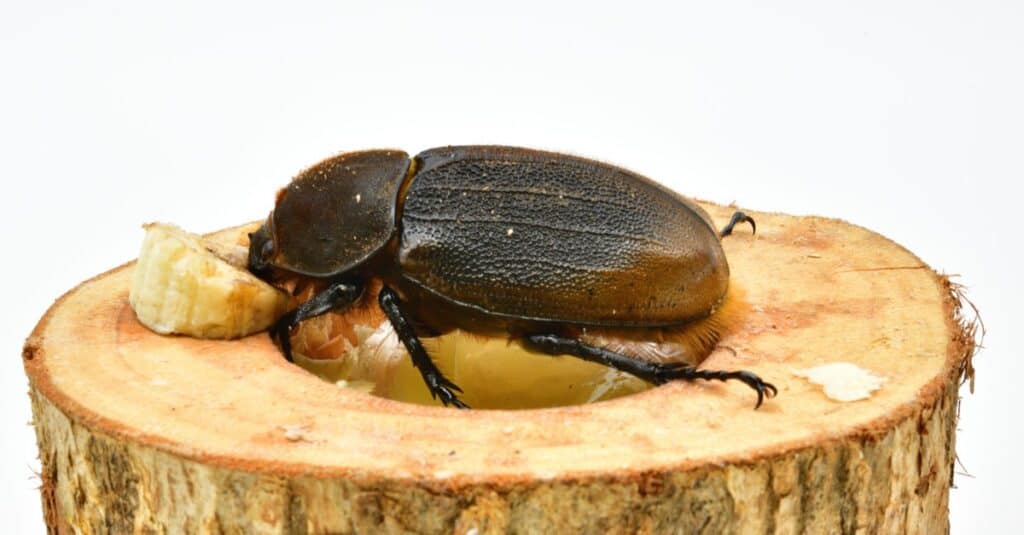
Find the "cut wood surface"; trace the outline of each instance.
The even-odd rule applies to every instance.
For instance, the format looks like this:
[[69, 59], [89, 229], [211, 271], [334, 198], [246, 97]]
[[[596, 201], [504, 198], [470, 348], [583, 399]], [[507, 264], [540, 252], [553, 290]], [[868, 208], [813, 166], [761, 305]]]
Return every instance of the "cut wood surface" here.
[[[133, 265], [119, 267], [73, 289], [52, 307], [26, 342], [24, 354], [43, 469], [42, 495], [48, 527], [54, 532], [209, 532], [662, 533], [797, 533], [801, 532], [940, 533], [947, 530], [958, 388], [974, 348], [971, 326], [962, 322], [956, 289], [907, 250], [870, 231], [837, 220], [750, 212], [758, 222], [757, 236], [739, 232], [725, 241], [734, 287], [746, 306], [702, 367], [751, 370], [778, 387], [779, 395], [754, 411], [752, 392], [741, 383], [675, 383], [605, 402], [539, 410], [456, 410], [403, 403], [336, 386], [284, 361], [265, 333], [227, 342], [153, 334], [136, 321], [127, 299]], [[883, 379], [867, 400], [836, 402], [801, 374], [809, 368], [842, 361]], [[722, 225], [734, 209], [704, 204], [715, 220]], [[236, 241], [240, 230], [228, 229], [218, 238]]]

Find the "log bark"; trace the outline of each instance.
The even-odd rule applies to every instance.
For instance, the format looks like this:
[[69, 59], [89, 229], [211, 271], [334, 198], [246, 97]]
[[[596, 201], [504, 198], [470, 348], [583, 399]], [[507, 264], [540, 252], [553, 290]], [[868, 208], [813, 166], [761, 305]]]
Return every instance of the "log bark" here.
[[[131, 263], [87, 281], [57, 301], [30, 336], [23, 351], [43, 469], [41, 493], [48, 527], [55, 533], [795, 533], [939, 533], [948, 531], [948, 494], [952, 476], [958, 391], [974, 350], [973, 326], [962, 318], [957, 288], [906, 250], [879, 235], [839, 220], [750, 212], [758, 221], [758, 236], [737, 234], [725, 241], [734, 285], [746, 307], [703, 366], [721, 369], [749, 369], [779, 387], [779, 395], [754, 412], [750, 391], [742, 384], [675, 383], [602, 403], [537, 410], [453, 410], [392, 401], [327, 383], [285, 362], [264, 334], [229, 342], [156, 335], [137, 323], [127, 302]], [[850, 362], [886, 380], [867, 400], [838, 403], [800, 375], [800, 370], [832, 362]], [[727, 220], [731, 208], [704, 205], [718, 223]], [[220, 234], [227, 241], [239, 235], [236, 228]]]

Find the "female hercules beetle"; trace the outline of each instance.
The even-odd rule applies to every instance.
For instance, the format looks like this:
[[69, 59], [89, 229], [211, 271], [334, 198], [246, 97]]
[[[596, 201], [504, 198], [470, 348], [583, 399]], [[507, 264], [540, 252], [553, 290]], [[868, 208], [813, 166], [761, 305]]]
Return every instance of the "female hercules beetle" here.
[[303, 320], [353, 304], [361, 297], [367, 277], [379, 277], [384, 283], [378, 302], [432, 393], [446, 405], [468, 408], [455, 394], [462, 390], [442, 375], [418, 339], [458, 327], [471, 332], [520, 336], [528, 349], [551, 355], [569, 355], [610, 366], [657, 385], [675, 379], [738, 379], [757, 391], [759, 407], [766, 393], [774, 397], [776, 388], [749, 371], [704, 371], [682, 363], [653, 363], [591, 345], [572, 337], [573, 330], [588, 327], [643, 328], [677, 326], [708, 316], [726, 295], [729, 271], [720, 240], [739, 222], [755, 222], [739, 211], [719, 233], [704, 209], [640, 175], [608, 164], [561, 154], [501, 146], [466, 146], [429, 149], [412, 158], [399, 150], [372, 150], [342, 154], [324, 161], [303, 172], [278, 194], [276, 205], [264, 225], [250, 236], [249, 270], [267, 280], [275, 270], [326, 280], [328, 287], [283, 316], [269, 330], [291, 361], [289, 331]]

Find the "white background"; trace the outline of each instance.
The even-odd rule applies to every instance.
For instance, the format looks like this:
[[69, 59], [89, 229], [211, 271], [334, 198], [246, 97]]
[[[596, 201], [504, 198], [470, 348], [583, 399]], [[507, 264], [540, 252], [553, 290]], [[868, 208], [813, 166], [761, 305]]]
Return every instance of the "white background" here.
[[183, 2], [144, 6], [131, 2], [4, 2], [0, 8], [0, 160], [3, 275], [0, 465], [0, 517], [17, 532], [43, 532], [27, 387], [19, 355], [22, 341], [53, 300], [76, 283], [136, 256], [143, 222], [164, 219], [201, 232], [264, 217], [278, 188], [304, 166], [340, 150], [395, 146], [412, 152], [444, 144], [504, 143], [568, 151], [624, 165], [699, 198], [764, 210], [836, 216], [891, 236], [939, 271], [959, 275], [988, 326], [987, 348], [977, 357], [978, 391], [964, 396], [956, 451], [971, 477], [957, 476], [951, 498], [953, 532], [1009, 531], [1019, 526], [1019, 442], [1022, 359], [1010, 338], [1022, 330], [1011, 313], [1022, 301], [1019, 251], [1022, 220], [1018, 212], [1024, 136], [1023, 5], [1015, 2], [717, 2], [710, 6], [659, 6], [630, 2], [569, 5], [547, 2], [437, 4], [256, 5]]

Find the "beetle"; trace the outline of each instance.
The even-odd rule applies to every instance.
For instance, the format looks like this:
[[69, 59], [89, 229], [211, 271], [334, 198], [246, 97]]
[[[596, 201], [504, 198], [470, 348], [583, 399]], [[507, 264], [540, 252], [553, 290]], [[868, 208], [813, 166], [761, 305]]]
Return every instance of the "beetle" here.
[[576, 334], [587, 328], [645, 329], [683, 326], [711, 315], [727, 294], [729, 269], [720, 241], [741, 221], [757, 228], [751, 217], [737, 211], [720, 232], [699, 205], [638, 174], [601, 162], [564, 154], [505, 146], [452, 146], [428, 149], [411, 158], [401, 150], [370, 150], [340, 154], [308, 168], [278, 193], [275, 206], [262, 227], [250, 234], [249, 271], [271, 282], [279, 272], [321, 280], [326, 287], [278, 319], [269, 330], [288, 360], [292, 360], [289, 332], [304, 320], [357, 303], [370, 277], [379, 277], [384, 283], [377, 300], [429, 389], [446, 406], [468, 408], [455, 393], [463, 391], [440, 372], [419, 340], [457, 327], [470, 332], [519, 338], [528, 350], [551, 355], [568, 355], [610, 366], [656, 385], [673, 380], [739, 380], [757, 391], [757, 408], [778, 389], [749, 371], [702, 370], [684, 363], [656, 363], [585, 343]]

